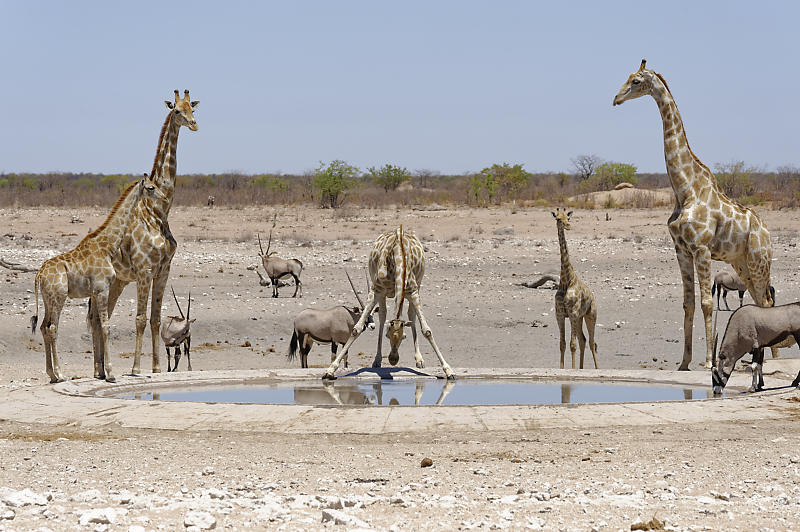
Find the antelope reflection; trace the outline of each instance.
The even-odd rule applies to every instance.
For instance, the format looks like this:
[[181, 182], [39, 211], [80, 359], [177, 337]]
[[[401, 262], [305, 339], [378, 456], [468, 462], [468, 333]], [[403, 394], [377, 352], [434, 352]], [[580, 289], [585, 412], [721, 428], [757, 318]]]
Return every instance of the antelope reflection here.
[[[393, 406], [411, 403], [404, 397], [395, 396], [407, 390], [407, 388], [398, 388], [388, 385], [384, 395], [383, 380], [371, 383], [345, 383], [341, 381], [323, 381], [323, 388], [307, 386], [295, 386], [294, 391], [294, 404], [319, 405], [358, 405]], [[426, 383], [432, 383], [426, 379], [415, 379], [413, 405], [420, 406]], [[446, 380], [434, 405], [442, 405], [445, 399], [457, 382], [453, 380]]]

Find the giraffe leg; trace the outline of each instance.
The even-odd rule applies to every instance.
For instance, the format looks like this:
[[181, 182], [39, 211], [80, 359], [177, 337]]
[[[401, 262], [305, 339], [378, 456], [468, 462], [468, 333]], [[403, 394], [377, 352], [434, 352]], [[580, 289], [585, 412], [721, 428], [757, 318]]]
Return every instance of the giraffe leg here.
[[[335, 379], [335, 373], [344, 357], [346, 356], [351, 345], [366, 328], [366, 321], [369, 315], [375, 307], [375, 296], [372, 290], [367, 297], [366, 307], [362, 313], [360, 318], [354, 326], [349, 338], [342, 349], [323, 375], [322, 379]], [[381, 326], [384, 324], [381, 321]]]
[[64, 381], [58, 360], [56, 348], [56, 343], [58, 332], [58, 325], [66, 296], [61, 294], [57, 294], [45, 300], [45, 315], [40, 329], [42, 333], [45, 346], [46, 360], [46, 371], [52, 384]]
[[97, 312], [96, 306], [92, 304], [92, 299], [89, 297], [88, 304], [89, 307], [88, 312], [87, 319], [92, 337], [93, 359], [93, 375], [95, 379], [105, 379], [104, 375], [102, 371], [102, 367], [103, 347], [99, 341], [100, 337], [99, 333], [100, 323], [100, 318]]
[[[110, 286], [108, 296], [108, 316], [110, 320], [118, 300], [118, 299], [127, 283], [115, 277]], [[95, 374], [95, 378], [104, 378], [104, 376], [100, 376], [100, 370], [102, 367], [102, 362], [104, 355], [102, 351], [103, 346], [96, 342], [94, 339], [100, 337], [93, 332], [93, 345], [95, 362], [97, 366]], [[90, 316], [93, 331], [96, 326], [99, 330], [101, 326], [100, 317], [93, 308]]]
[[447, 379], [455, 379], [455, 375], [449, 365], [445, 360], [439, 348], [436, 343], [431, 330], [421, 310], [419, 293], [415, 290], [407, 297], [409, 304], [414, 306], [414, 309], [419, 319], [422, 333], [429, 342], [438, 358]]
[[416, 313], [414, 305], [409, 305], [407, 313], [410, 326], [412, 332], [412, 336], [416, 366], [419, 370], [425, 367], [423, 358], [420, 351], [416, 326]]
[[566, 346], [565, 331], [565, 322], [566, 316], [563, 310], [563, 302], [561, 305], [557, 300], [556, 305], [556, 317], [559, 330], [560, 365], [560, 369], [564, 369], [564, 362]]
[[100, 317], [101, 324], [100, 333], [100, 342], [103, 347], [103, 373], [107, 382], [115, 382], [116, 380], [112, 372], [112, 366], [108, 341], [109, 333], [109, 323], [107, 305], [107, 296], [105, 292], [101, 292], [93, 296], [93, 305], [97, 307], [97, 312]]
[[132, 374], [136, 375], [140, 374], [140, 368], [142, 349], [143, 337], [147, 322], [146, 310], [149, 297], [150, 281], [146, 276], [138, 277], [136, 282], [137, 296], [137, 308], [135, 321], [136, 329], [136, 336], [134, 356], [134, 361], [131, 372]]
[[706, 340], [706, 349], [705, 368], [709, 370], [712, 366], [713, 351], [714, 347], [713, 342], [713, 324], [712, 320], [713, 304], [713, 299], [711, 295], [711, 287], [712, 283], [711, 272], [711, 256], [710, 251], [706, 248], [697, 250], [695, 258], [695, 265], [699, 282], [700, 292], [701, 308], [704, 320]]
[[597, 364], [596, 353], [597, 348], [594, 336], [597, 317], [596, 302], [593, 299], [589, 313], [584, 317], [586, 323], [589, 345], [593, 358], [595, 369], [599, 369]]
[[159, 356], [158, 358], [160, 339], [161, 311], [164, 293], [169, 276], [170, 270], [169, 264], [167, 264], [153, 282], [150, 321], [150, 326], [152, 346], [152, 373], [159, 373], [160, 369]]
[[678, 369], [680, 371], [688, 371], [692, 356], [692, 348], [693, 320], [695, 308], [694, 267], [694, 262], [693, 258], [689, 252], [676, 243], [676, 252], [681, 273], [684, 299], [683, 303], [684, 317], [684, 351], [682, 361]]
[[579, 320], [575, 318], [570, 317], [570, 328], [571, 326], [570, 335], [570, 348], [572, 365], [572, 369], [576, 369], [575, 362], [575, 357], [577, 346], [577, 337], [580, 330], [581, 324]]
[[385, 297], [380, 296], [378, 299], [378, 306], [379, 322], [377, 340], [377, 348], [376, 355], [373, 361], [372, 368], [380, 368], [382, 361], [382, 345], [383, 333], [387, 314], [386, 301]]

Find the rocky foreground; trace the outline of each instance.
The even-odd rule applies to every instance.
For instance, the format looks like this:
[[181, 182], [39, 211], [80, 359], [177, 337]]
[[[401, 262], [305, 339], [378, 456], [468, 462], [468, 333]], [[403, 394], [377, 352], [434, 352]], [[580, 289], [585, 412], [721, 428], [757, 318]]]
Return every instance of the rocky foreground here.
[[[0, 423], [0, 530], [164, 530], [257, 529], [306, 530], [323, 528], [377, 530], [494, 530], [629, 530], [635, 526], [684, 530], [800, 530], [800, 415], [790, 419], [739, 426], [688, 426], [643, 427], [579, 431], [451, 434], [400, 437], [330, 436], [233, 435], [214, 431], [135, 433], [118, 429], [95, 432]], [[764, 434], [784, 434], [765, 439]]]

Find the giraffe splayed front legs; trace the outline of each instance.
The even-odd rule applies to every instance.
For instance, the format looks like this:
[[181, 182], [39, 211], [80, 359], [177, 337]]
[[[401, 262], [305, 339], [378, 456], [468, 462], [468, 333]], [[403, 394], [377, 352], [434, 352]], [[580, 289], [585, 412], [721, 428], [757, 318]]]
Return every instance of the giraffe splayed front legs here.
[[[386, 297], [394, 297], [397, 306], [395, 318], [390, 321], [387, 336], [390, 342], [389, 362], [394, 366], [399, 360], [398, 348], [405, 337], [404, 328], [411, 327], [414, 342], [415, 360], [418, 368], [424, 367], [424, 362], [418, 345], [415, 321], [419, 320], [422, 335], [427, 339], [437, 356], [447, 379], [454, 379], [455, 375], [445, 360], [434, 338], [431, 330], [421, 310], [419, 291], [424, 273], [424, 256], [422, 244], [414, 235], [403, 231], [402, 228], [385, 233], [378, 238], [371, 252], [369, 262], [369, 273], [372, 285], [361, 317], [354, 327], [349, 339], [322, 377], [326, 379], [333, 379], [341, 361], [347, 354], [351, 345], [365, 329], [367, 318], [377, 304], [379, 309], [379, 328], [377, 352], [372, 367], [380, 367], [382, 360], [382, 337], [387, 314]], [[403, 303], [406, 299], [409, 303], [408, 322], [400, 319]]]
[[692, 357], [692, 331], [695, 306], [694, 277], [697, 272], [706, 337], [706, 367], [711, 368], [713, 355], [711, 260], [719, 260], [731, 264], [739, 275], [756, 304], [760, 306], [773, 306], [773, 301], [769, 289], [772, 252], [769, 232], [759, 216], [752, 209], [746, 208], [727, 197], [719, 188], [712, 173], [690, 149], [680, 114], [664, 78], [646, 67], [643, 59], [640, 68], [628, 77], [613, 101], [614, 106], [645, 95], [651, 95], [656, 102], [662, 117], [666, 166], [676, 201], [675, 207], [667, 225], [674, 243], [683, 285], [684, 333], [684, 351], [679, 370], [688, 370]]

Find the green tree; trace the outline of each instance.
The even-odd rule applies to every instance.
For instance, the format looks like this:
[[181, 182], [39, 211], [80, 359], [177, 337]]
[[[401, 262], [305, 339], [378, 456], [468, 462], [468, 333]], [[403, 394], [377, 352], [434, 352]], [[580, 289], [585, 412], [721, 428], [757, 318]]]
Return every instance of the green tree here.
[[752, 175], [758, 169], [746, 165], [744, 161], [733, 161], [728, 163], [719, 163], [715, 165], [716, 173], [716, 181], [721, 190], [729, 197], [733, 199], [739, 199], [752, 194], [754, 190]]
[[373, 182], [383, 187], [386, 192], [394, 190], [401, 184], [411, 178], [411, 173], [404, 167], [394, 166], [389, 163], [380, 168], [372, 167], [368, 169], [369, 175]]
[[519, 191], [530, 183], [532, 174], [523, 169], [523, 164], [516, 164], [512, 166], [507, 163], [495, 164], [482, 170], [473, 176], [470, 181], [471, 193], [477, 203], [482, 197], [485, 204], [494, 202], [498, 197], [498, 192], [500, 198], [515, 199]]
[[338, 208], [343, 203], [346, 191], [354, 187], [357, 183], [355, 177], [359, 172], [358, 168], [350, 165], [342, 160], [335, 160], [326, 165], [321, 162], [315, 173], [313, 180], [313, 187], [318, 190], [321, 203], [323, 207]]
[[289, 184], [286, 179], [274, 174], [264, 174], [254, 177], [250, 182], [251, 185], [259, 186], [274, 192], [285, 192], [289, 190]]
[[636, 176], [636, 166], [627, 163], [611, 162], [606, 162], [596, 167], [594, 175], [584, 181], [580, 185], [581, 192], [586, 192], [602, 190], [612, 190], [617, 185], [624, 182], [630, 183], [635, 185], [638, 180]]

